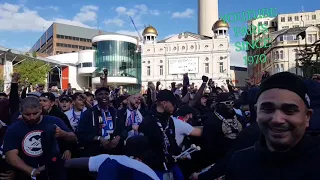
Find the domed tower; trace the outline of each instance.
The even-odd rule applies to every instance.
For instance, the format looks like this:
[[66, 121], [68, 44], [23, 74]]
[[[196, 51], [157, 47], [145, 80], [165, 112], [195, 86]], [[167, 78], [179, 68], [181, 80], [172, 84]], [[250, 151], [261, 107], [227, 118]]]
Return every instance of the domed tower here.
[[215, 22], [212, 28], [213, 33], [214, 33], [213, 37], [214, 39], [225, 38], [229, 38], [229, 34], [228, 32], [230, 27], [228, 23], [221, 19], [219, 19], [219, 20]]
[[145, 28], [142, 34], [144, 39], [143, 40], [144, 43], [156, 43], [157, 38], [158, 34], [157, 30], [152, 26], [150, 24], [149, 26]]

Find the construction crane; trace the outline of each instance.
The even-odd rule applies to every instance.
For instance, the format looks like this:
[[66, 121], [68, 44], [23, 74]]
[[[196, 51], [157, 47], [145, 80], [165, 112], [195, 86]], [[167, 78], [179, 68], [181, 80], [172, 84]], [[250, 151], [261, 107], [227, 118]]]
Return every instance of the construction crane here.
[[140, 41], [144, 40], [143, 39], [136, 26], [131, 16], [128, 17], [130, 18], [133, 25], [138, 35]]
[[136, 26], [131, 16], [129, 16], [134, 27], [137, 33], [139, 38], [137, 46], [137, 48], [136, 52], [142, 52], [142, 46], [140, 44], [143, 40], [143, 39]]

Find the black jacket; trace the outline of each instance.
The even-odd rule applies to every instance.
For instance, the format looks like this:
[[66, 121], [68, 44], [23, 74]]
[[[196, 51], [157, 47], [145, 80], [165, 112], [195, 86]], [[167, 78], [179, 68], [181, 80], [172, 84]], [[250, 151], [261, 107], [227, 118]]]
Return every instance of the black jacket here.
[[[56, 105], [54, 105], [49, 113], [43, 112], [43, 115], [47, 115], [59, 118], [60, 119], [65, 123], [70, 130], [73, 130], [72, 125], [71, 127], [70, 122], [67, 116], [61, 111], [60, 110]], [[67, 150], [73, 151], [75, 149], [76, 145], [76, 144], [64, 141], [58, 140], [58, 142], [61, 153], [65, 153], [63, 152]]]
[[235, 140], [231, 149], [230, 149], [225, 157], [217, 162], [214, 166], [207, 171], [199, 175], [198, 178], [200, 180], [208, 180], [215, 179], [224, 175], [225, 175], [228, 162], [231, 160], [233, 154], [237, 151], [253, 146], [259, 139], [260, 134], [260, 130], [257, 123], [253, 122], [248, 128], [246, 128], [240, 132]]
[[286, 152], [270, 152], [267, 148], [263, 137], [252, 147], [236, 152], [233, 156], [228, 168], [226, 176], [226, 180], [273, 180], [310, 180], [319, 179], [319, 170], [318, 165], [320, 161], [320, 142], [318, 137], [312, 137], [305, 135], [299, 142], [297, 145], [290, 150]]
[[95, 141], [94, 138], [96, 136], [101, 136], [100, 132], [101, 130], [99, 122], [99, 116], [101, 116], [101, 112], [96, 105], [91, 108], [86, 110], [83, 114], [79, 122], [77, 135], [80, 146], [83, 146], [85, 150], [84, 151], [84, 155], [87, 156], [92, 156], [97, 155], [103, 153], [117, 154], [121, 154], [124, 147], [124, 140], [127, 138], [128, 134], [124, 126], [124, 123], [122, 118], [118, 118], [117, 113], [117, 112], [114, 108], [110, 107], [108, 109], [112, 117], [114, 129], [114, 133], [112, 134], [110, 138], [112, 139], [116, 136], [120, 136], [121, 138], [117, 147], [109, 151], [105, 151], [100, 145], [100, 141]]
[[[150, 167], [155, 170], [164, 171], [165, 169], [163, 163], [165, 159], [165, 155], [163, 151], [163, 145], [164, 141], [163, 139], [163, 135], [157, 123], [157, 119], [158, 117], [163, 127], [165, 130], [166, 124], [167, 123], [162, 120], [162, 113], [157, 113], [155, 109], [152, 114], [145, 117], [139, 127], [139, 132], [142, 133], [148, 138], [152, 152], [155, 154], [153, 161]], [[181, 152], [180, 149], [177, 144], [175, 138], [175, 130], [174, 123], [172, 119], [173, 118], [169, 118], [169, 127], [166, 132], [167, 136], [169, 140], [170, 146], [168, 149], [170, 156], [166, 165], [168, 169], [172, 168], [174, 164], [174, 159], [173, 161], [172, 155], [177, 155]]]

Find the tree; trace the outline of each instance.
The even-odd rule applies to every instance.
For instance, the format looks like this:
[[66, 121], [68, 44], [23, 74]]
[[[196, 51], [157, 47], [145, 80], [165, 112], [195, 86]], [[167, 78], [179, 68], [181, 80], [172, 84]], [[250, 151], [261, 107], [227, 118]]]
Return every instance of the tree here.
[[47, 74], [50, 70], [51, 69], [49, 64], [45, 62], [32, 59], [27, 59], [29, 60], [26, 60], [17, 66], [14, 70], [16, 72], [20, 73], [21, 77], [20, 80], [21, 82], [19, 83], [24, 84], [26, 80], [28, 83], [32, 83], [33, 85], [38, 84], [42, 84], [46, 83]]

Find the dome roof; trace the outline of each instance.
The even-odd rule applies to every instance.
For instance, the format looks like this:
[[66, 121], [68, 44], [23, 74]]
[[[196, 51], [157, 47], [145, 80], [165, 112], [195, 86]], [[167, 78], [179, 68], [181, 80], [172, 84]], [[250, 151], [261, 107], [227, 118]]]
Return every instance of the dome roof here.
[[229, 24], [225, 21], [221, 19], [219, 19], [219, 20], [215, 22], [212, 28], [212, 30], [214, 30], [218, 28], [230, 28]]
[[150, 25], [149, 26], [145, 28], [142, 34], [144, 35], [147, 34], [153, 34], [157, 36], [158, 36], [158, 33], [156, 29]]

